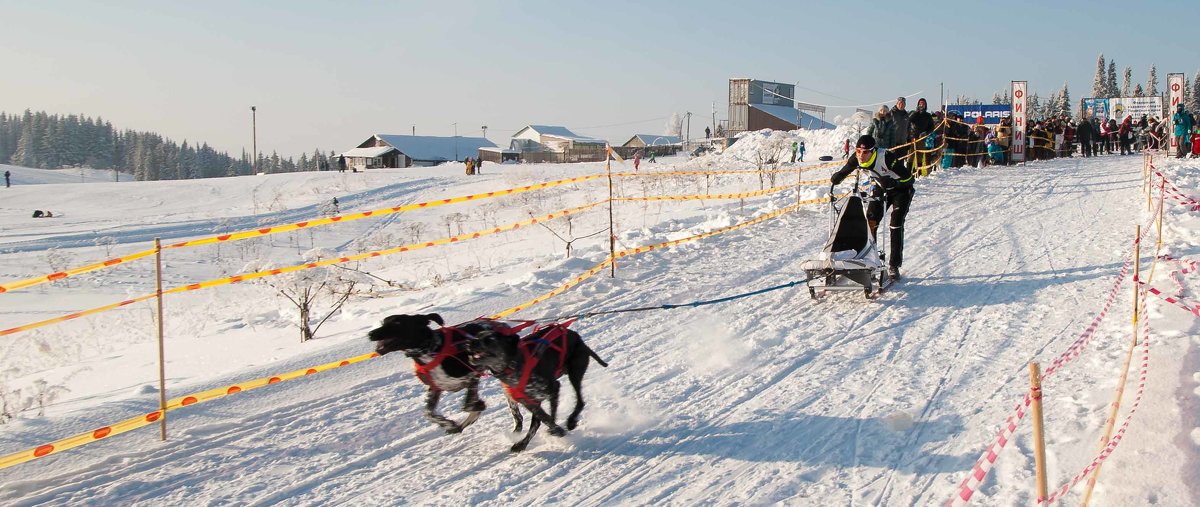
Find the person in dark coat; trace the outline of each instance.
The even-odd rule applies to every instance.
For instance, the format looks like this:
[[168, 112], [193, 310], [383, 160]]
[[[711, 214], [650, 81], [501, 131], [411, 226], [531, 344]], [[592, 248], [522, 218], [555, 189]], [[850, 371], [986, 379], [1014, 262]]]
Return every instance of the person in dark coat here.
[[890, 252], [887, 259], [889, 264], [888, 273], [893, 280], [899, 278], [903, 257], [904, 224], [915, 190], [911, 170], [904, 164], [900, 154], [877, 148], [875, 139], [867, 134], [858, 139], [855, 149], [855, 156], [849, 159], [843, 167], [831, 175], [830, 179], [833, 185], [838, 185], [853, 171], [861, 169], [874, 184], [867, 209], [867, 217], [873, 236], [887, 206], [891, 208], [889, 228], [890, 236]]
[[11, 186], [10, 180], [11, 174], [10, 170], [6, 170], [4, 174], [5, 180], [6, 188], [10, 188]]
[[1093, 156], [1093, 144], [1094, 134], [1091, 122], [1084, 120], [1079, 123], [1076, 130], [1076, 135], [1079, 141], [1081, 148], [1083, 157], [1087, 158]]
[[917, 103], [917, 108], [909, 114], [909, 120], [911, 133], [910, 137], [916, 141], [913, 163], [909, 164], [913, 167], [923, 167], [927, 165], [927, 154], [919, 151], [925, 147], [924, 137], [932, 133], [934, 126], [934, 121], [933, 117], [927, 110], [927, 102], [925, 98], [920, 98]]
[[338, 171], [344, 173], [347, 167], [345, 157], [340, 154], [337, 158]]
[[911, 133], [909, 117], [909, 112], [905, 110], [906, 102], [905, 97], [898, 97], [895, 105], [890, 112], [894, 126], [894, 145], [890, 148], [901, 156], [907, 155], [911, 150], [911, 145], [906, 144], [911, 140]]

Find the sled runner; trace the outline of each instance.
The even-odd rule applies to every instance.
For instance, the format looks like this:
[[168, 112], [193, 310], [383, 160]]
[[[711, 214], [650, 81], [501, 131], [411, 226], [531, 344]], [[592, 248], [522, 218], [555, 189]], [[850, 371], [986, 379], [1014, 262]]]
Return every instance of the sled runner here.
[[811, 298], [816, 299], [826, 291], [840, 291], [861, 290], [867, 298], [873, 298], [891, 283], [866, 217], [864, 199], [866, 195], [857, 184], [854, 190], [831, 203], [831, 210], [834, 217], [828, 241], [816, 259], [804, 261], [801, 265], [807, 276], [806, 282]]

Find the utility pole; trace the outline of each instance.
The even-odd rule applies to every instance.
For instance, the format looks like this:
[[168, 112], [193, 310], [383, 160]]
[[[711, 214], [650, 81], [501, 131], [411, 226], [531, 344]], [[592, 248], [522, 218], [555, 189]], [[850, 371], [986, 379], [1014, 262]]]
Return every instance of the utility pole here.
[[689, 149], [687, 146], [690, 139], [690, 118], [692, 114], [689, 110], [686, 114], [687, 127], [686, 128], [685, 140], [683, 148], [684, 148], [685, 152]]
[[943, 112], [945, 111], [945, 103], [944, 86], [944, 82], [939, 82], [940, 90], [940, 107]]
[[256, 146], [256, 106], [251, 105], [252, 117], [252, 148], [253, 152], [252, 157], [252, 171], [256, 176], [258, 173], [257, 168], [258, 154]]
[[415, 136], [415, 124], [413, 124], [412, 127], [412, 135]]
[[454, 130], [454, 141], [455, 157], [455, 161], [459, 161], [458, 154], [458, 143], [457, 124], [456, 122], [452, 123]]
[[715, 105], [715, 101], [713, 101], [712, 104], [712, 136], [716, 136], [716, 117], [715, 119], [716, 112]]
[[486, 140], [486, 134], [487, 126], [485, 125], [481, 127], [481, 128], [483, 132], [483, 136]]

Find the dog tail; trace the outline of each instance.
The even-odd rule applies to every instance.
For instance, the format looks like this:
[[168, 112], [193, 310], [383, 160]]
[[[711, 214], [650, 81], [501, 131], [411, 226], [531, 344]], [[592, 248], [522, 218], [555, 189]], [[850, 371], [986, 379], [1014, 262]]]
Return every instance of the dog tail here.
[[608, 367], [609, 365], [604, 360], [600, 358], [596, 352], [588, 347], [588, 354], [599, 364], [603, 367]]

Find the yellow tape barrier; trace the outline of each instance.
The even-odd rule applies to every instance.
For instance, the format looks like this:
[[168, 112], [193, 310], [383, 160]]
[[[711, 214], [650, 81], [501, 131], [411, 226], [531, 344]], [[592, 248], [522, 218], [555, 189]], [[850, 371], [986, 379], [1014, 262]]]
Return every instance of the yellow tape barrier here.
[[[23, 463], [52, 454], [64, 451], [155, 423], [163, 416], [164, 410], [157, 410], [98, 429], [25, 450], [0, 457], [0, 469]], [[217, 388], [172, 399], [167, 402], [166, 411], [176, 410], [183, 407], [266, 386], [271, 384], [293, 379], [344, 366], [377, 357], [377, 352], [367, 354], [291, 372]]]
[[154, 255], [156, 250], [151, 249], [89, 265], [33, 278], [2, 284], [0, 284], [0, 293], [4, 293], [10, 291], [42, 284], [80, 274], [106, 268], [145, 257]]
[[780, 186], [752, 192], [725, 194], [687, 195], [675, 196], [650, 196], [613, 198], [617, 201], [645, 201], [668, 200], [708, 200], [735, 199], [760, 196], [792, 189], [798, 184], [803, 185], [830, 184], [830, 179], [818, 180], [802, 181], [786, 186]]
[[[801, 205], [829, 202], [830, 197], [823, 197], [809, 200], [801, 201], [775, 211], [741, 223], [685, 238], [674, 240], [652, 245], [623, 250], [615, 253], [615, 258], [621, 258], [709, 237], [764, 221], [798, 209]], [[499, 319], [533, 306], [565, 291], [597, 273], [605, 267], [614, 262], [614, 257], [609, 257], [585, 273], [541, 296], [493, 315], [492, 318]]]
[[[517, 229], [521, 227], [581, 212], [607, 202], [600, 201], [506, 225], [487, 230], [468, 233], [432, 241], [383, 250], [292, 266], [250, 273], [177, 287], [163, 291], [163, 295], [178, 293], [229, 284], [308, 269], [421, 249], [439, 245], [453, 243]], [[0, 337], [109, 310], [155, 297], [153, 293], [117, 303], [11, 328], [0, 330]]]
[[[237, 240], [286, 232], [335, 223], [352, 221], [372, 217], [384, 216], [401, 212], [475, 200], [516, 194], [579, 182], [606, 178], [605, 174], [599, 174], [559, 180], [497, 191], [443, 199], [332, 217], [318, 219], [233, 233], [229, 233], [201, 239], [181, 242], [163, 246], [164, 250]], [[108, 267], [154, 254], [154, 249], [61, 272], [14, 282], [0, 284], [0, 293], [36, 285]]]
[[[23, 463], [52, 454], [67, 450], [146, 426], [158, 421], [164, 414], [164, 410], [157, 410], [101, 428], [22, 451], [0, 457], [0, 469]], [[269, 377], [252, 380], [171, 399], [167, 403], [165, 411], [169, 411], [269, 385], [317, 373], [378, 357], [376, 352]], [[758, 223], [797, 209], [800, 205], [828, 202], [830, 198], [820, 198], [800, 202], [741, 223], [690, 237], [621, 251], [615, 255], [620, 258], [701, 239]], [[492, 318], [501, 318], [544, 301], [563, 292], [596, 274], [614, 261], [610, 257], [591, 269], [559, 287], [530, 301], [496, 314]], [[589, 207], [602, 203], [592, 203]]]

